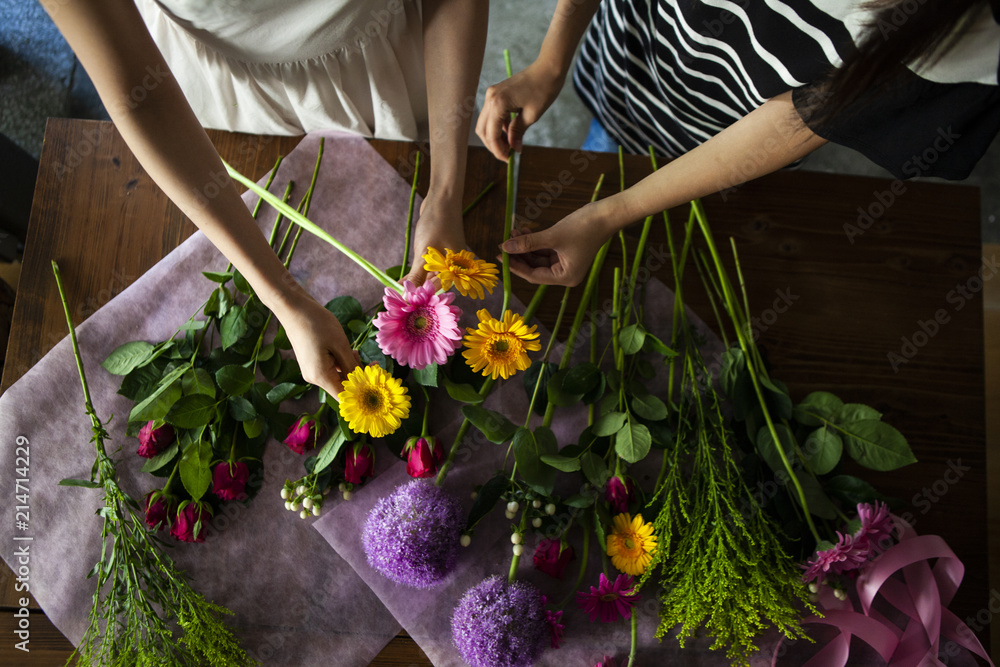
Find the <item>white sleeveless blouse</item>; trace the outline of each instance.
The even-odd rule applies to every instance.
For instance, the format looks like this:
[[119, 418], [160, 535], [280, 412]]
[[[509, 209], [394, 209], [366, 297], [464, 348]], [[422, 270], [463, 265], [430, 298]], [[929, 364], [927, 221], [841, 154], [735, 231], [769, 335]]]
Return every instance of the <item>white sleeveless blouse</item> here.
[[138, 9], [200, 122], [204, 127], [259, 134], [292, 135], [323, 129], [340, 129], [368, 137], [402, 140], [424, 139], [427, 134], [427, 104], [423, 54], [421, 5], [419, 0], [135, 0]]

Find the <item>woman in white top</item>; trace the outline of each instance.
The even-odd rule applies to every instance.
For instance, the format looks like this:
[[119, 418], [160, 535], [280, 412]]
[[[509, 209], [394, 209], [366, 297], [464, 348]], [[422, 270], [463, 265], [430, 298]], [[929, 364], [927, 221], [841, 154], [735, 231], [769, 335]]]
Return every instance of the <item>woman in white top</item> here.
[[[305, 379], [336, 395], [356, 362], [340, 323], [297, 284], [262, 237], [234, 185], [206, 203], [198, 195], [224, 167], [202, 126], [245, 132], [290, 135], [318, 129], [341, 129], [367, 136], [411, 140], [428, 139], [433, 157], [428, 195], [424, 200], [415, 232], [414, 255], [418, 257], [428, 245], [465, 248], [461, 205], [470, 121], [486, 36], [488, 3], [478, 0], [200, 0], [77, 0], [42, 3], [88, 72], [123, 138], [155, 182], [231, 261], [285, 327]], [[130, 91], [150, 80], [153, 72], [158, 80], [139, 101]], [[417, 267], [409, 277], [422, 281], [422, 271]]]

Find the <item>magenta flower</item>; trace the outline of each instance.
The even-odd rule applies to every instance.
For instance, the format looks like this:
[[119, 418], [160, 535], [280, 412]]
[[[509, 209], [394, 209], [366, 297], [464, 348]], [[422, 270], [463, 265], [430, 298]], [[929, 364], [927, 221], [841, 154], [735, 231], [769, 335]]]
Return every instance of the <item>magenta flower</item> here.
[[173, 427], [168, 424], [164, 424], [157, 428], [153, 428], [154, 422], [149, 420], [140, 430], [138, 437], [140, 445], [137, 451], [138, 455], [147, 458], [151, 458], [163, 451], [173, 442], [175, 434]]
[[634, 485], [630, 479], [615, 475], [606, 483], [605, 492], [606, 499], [613, 511], [618, 514], [629, 512], [629, 504], [635, 497]]
[[815, 558], [807, 563], [803, 581], [808, 582], [816, 580], [821, 583], [825, 578], [827, 574], [838, 574], [857, 569], [867, 561], [869, 552], [867, 544], [862, 548], [858, 548], [852, 536], [838, 533], [839, 540], [832, 548], [816, 552]]
[[614, 657], [605, 655], [603, 661], [600, 662], [594, 665], [594, 667], [618, 667], [617, 663]]
[[370, 478], [373, 476], [374, 464], [374, 454], [368, 443], [363, 443], [349, 448], [346, 455], [345, 470], [345, 481], [352, 484], [361, 484], [365, 478]]
[[857, 510], [862, 526], [853, 536], [853, 540], [859, 551], [865, 548], [867, 557], [872, 557], [885, 550], [890, 542], [894, 525], [887, 506], [883, 503], [876, 501], [875, 505], [860, 502], [857, 506]]
[[404, 446], [403, 452], [407, 457], [407, 472], [410, 477], [417, 478], [426, 478], [437, 474], [437, 467], [443, 460], [443, 447], [439, 445], [434, 437], [411, 437]]
[[533, 556], [533, 563], [535, 568], [557, 579], [561, 579], [565, 569], [574, 556], [573, 548], [568, 545], [564, 546], [560, 539], [543, 539], [539, 544]]
[[613, 583], [601, 572], [598, 587], [591, 587], [590, 593], [581, 592], [577, 593], [577, 605], [591, 616], [591, 623], [599, 619], [605, 623], [613, 621], [620, 617], [626, 619], [631, 617], [632, 609], [641, 596], [634, 591], [633, 579], [630, 575], [619, 574]]
[[451, 291], [435, 295], [436, 289], [430, 280], [416, 288], [410, 281], [404, 281], [405, 294], [401, 295], [391, 288], [386, 288], [383, 302], [386, 309], [372, 320], [377, 329], [376, 340], [381, 350], [401, 364], [420, 370], [433, 363], [445, 363], [450, 355], [461, 346], [462, 334], [457, 322], [462, 310], [451, 304], [455, 296]]
[[545, 610], [546, 622], [550, 632], [550, 646], [554, 649], [558, 649], [564, 638], [565, 629], [565, 625], [561, 622], [563, 613], [562, 611], [555, 611]]
[[290, 427], [283, 442], [292, 450], [298, 454], [302, 454], [314, 448], [319, 440], [323, 437], [324, 431], [324, 426], [314, 417], [310, 415], [303, 415]]
[[209, 505], [199, 502], [185, 502], [180, 506], [171, 529], [171, 535], [181, 541], [192, 543], [201, 543], [205, 541], [205, 525], [212, 516], [212, 512]]
[[145, 521], [149, 528], [155, 530], [159, 530], [165, 527], [171, 527], [172, 520], [176, 505], [176, 501], [173, 497], [168, 495], [161, 490], [155, 490], [146, 495]]
[[245, 488], [249, 478], [249, 470], [247, 464], [241, 461], [234, 462], [222, 461], [216, 465], [213, 471], [212, 489], [214, 494], [222, 500], [239, 500], [245, 497]]

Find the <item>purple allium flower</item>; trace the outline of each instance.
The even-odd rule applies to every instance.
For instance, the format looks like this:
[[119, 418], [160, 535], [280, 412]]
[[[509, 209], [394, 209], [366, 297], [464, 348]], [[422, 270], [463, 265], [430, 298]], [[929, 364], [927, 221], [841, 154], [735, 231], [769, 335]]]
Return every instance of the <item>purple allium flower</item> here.
[[368, 562], [373, 568], [394, 582], [422, 589], [432, 588], [452, 571], [457, 560], [460, 536], [466, 519], [458, 502], [445, 491], [431, 483], [420, 480], [414, 480], [399, 487], [390, 495], [380, 499], [372, 509], [364, 525], [362, 539]]
[[494, 575], [467, 591], [457, 605], [452, 618], [453, 641], [462, 657], [470, 667], [529, 667], [540, 657], [550, 632], [543, 606], [543, 597], [535, 585], [522, 581], [508, 582], [506, 578]]

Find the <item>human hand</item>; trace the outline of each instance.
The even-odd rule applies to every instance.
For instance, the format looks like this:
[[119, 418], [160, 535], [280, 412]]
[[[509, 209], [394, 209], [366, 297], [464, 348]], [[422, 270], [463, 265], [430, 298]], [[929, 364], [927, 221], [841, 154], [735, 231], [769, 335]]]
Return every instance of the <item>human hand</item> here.
[[500, 247], [510, 254], [510, 266], [513, 273], [534, 284], [546, 284], [575, 286], [585, 278], [599, 249], [611, 235], [599, 214], [599, 209], [593, 204], [588, 204], [547, 229], [532, 233], [512, 231], [512, 237]]
[[[476, 125], [476, 133], [490, 152], [500, 160], [507, 161], [511, 149], [520, 152], [522, 145], [522, 137], [527, 128], [538, 120], [557, 97], [563, 84], [564, 76], [537, 60], [515, 75], [487, 89], [484, 104]], [[511, 121], [511, 113], [517, 114]]]
[[422, 257], [430, 246], [443, 252], [448, 248], [457, 252], [466, 248], [466, 243], [460, 205], [437, 199], [432, 193], [428, 193], [428, 197], [423, 200], [420, 210], [420, 215], [414, 230], [412, 258], [409, 271], [403, 280], [410, 280], [418, 287], [428, 278], [428, 273], [424, 268], [425, 262]]
[[284, 326], [304, 380], [321, 388], [336, 398], [343, 387], [343, 383], [351, 371], [360, 364], [360, 356], [352, 349], [338, 318], [303, 291], [275, 309], [275, 314]]

